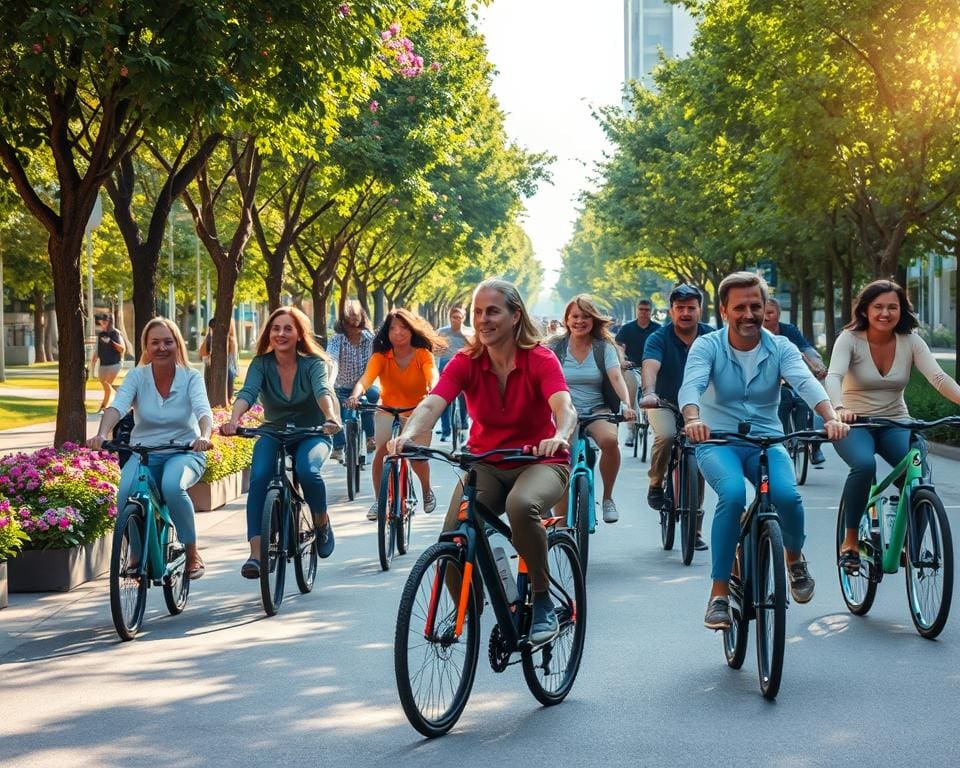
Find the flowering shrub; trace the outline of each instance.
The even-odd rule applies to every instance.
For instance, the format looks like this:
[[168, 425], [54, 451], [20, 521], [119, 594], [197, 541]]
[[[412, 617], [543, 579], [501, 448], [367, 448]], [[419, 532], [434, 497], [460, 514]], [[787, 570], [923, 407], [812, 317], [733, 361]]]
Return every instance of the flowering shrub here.
[[[94, 541], [110, 530], [117, 513], [116, 498], [119, 469], [115, 458], [104, 452], [94, 451], [66, 442], [61, 449], [45, 448], [31, 454], [21, 453], [0, 458], [0, 518], [9, 520], [2, 530], [11, 528], [10, 520], [15, 520], [17, 526], [27, 537], [23, 544], [30, 549], [65, 548]], [[0, 532], [0, 553], [4, 535]]]
[[11, 505], [7, 499], [0, 499], [0, 562], [16, 554], [28, 538], [23, 531], [17, 516], [12, 513]]
[[[213, 411], [215, 429], [212, 439], [213, 446], [206, 454], [206, 469], [200, 481], [209, 483], [221, 479], [250, 466], [252, 462], [253, 448], [255, 441], [248, 438], [221, 435], [218, 428], [229, 420], [230, 410], [216, 407]], [[258, 426], [262, 421], [262, 406], [254, 405], [241, 417], [240, 425], [249, 427]]]
[[381, 32], [381, 40], [383, 45], [393, 56], [399, 72], [403, 77], [411, 78], [418, 77], [424, 70], [424, 59], [415, 53], [413, 43], [409, 38], [400, 36], [400, 23], [393, 23], [388, 29]]

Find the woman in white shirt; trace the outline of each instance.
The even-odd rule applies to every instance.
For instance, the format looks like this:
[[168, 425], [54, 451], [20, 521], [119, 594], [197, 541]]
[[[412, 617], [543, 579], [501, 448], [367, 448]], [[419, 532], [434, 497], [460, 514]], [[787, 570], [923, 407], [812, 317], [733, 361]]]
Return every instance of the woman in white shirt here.
[[[867, 285], [855, 300], [853, 319], [839, 336], [833, 350], [825, 387], [834, 407], [844, 422], [854, 422], [858, 416], [910, 419], [903, 395], [914, 365], [941, 395], [955, 403], [960, 403], [960, 386], [942, 370], [922, 338], [915, 332], [919, 324], [903, 288], [890, 280], [877, 280]], [[845, 516], [845, 537], [840, 549], [839, 566], [852, 573], [859, 571], [858, 528], [876, 471], [876, 454], [894, 467], [910, 449], [910, 430], [897, 427], [879, 427], [850, 431], [847, 437], [835, 444], [836, 451], [850, 468], [843, 492]]]
[[[87, 442], [89, 448], [98, 449], [123, 415], [133, 407], [135, 424], [131, 434], [131, 443], [154, 445], [171, 442], [192, 444], [193, 453], [151, 453], [149, 468], [169, 510], [180, 540], [186, 547], [188, 577], [195, 580], [204, 574], [204, 565], [198, 551], [194, 518], [194, 507], [186, 490], [199, 480], [205, 469], [205, 457], [202, 452], [210, 449], [213, 419], [202, 376], [189, 366], [185, 344], [176, 324], [159, 316], [150, 320], [143, 330], [141, 341], [142, 352], [139, 366], [128, 373], [112, 404], [104, 412], [96, 435]], [[122, 509], [136, 482], [140, 458], [134, 456], [123, 466], [118, 491], [118, 509]]]

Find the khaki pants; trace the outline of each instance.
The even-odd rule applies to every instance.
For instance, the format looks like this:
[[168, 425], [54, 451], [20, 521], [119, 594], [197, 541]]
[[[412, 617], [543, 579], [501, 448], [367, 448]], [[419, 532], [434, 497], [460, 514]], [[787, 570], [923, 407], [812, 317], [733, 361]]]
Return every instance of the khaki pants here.
[[650, 467], [648, 473], [649, 485], [663, 488], [665, 475], [668, 467], [670, 455], [676, 433], [676, 418], [673, 412], [665, 409], [651, 409], [647, 411], [648, 419], [654, 434], [654, 439], [650, 459]]
[[[552, 463], [519, 464], [516, 468], [500, 469], [487, 464], [475, 464], [477, 476], [476, 500], [495, 513], [506, 511], [511, 529], [513, 545], [526, 563], [534, 592], [545, 592], [549, 585], [549, 572], [546, 554], [547, 534], [540, 518], [565, 494], [570, 472], [568, 465]], [[463, 487], [461, 481], [456, 488], [443, 525], [444, 531], [455, 530], [458, 524], [457, 519]]]

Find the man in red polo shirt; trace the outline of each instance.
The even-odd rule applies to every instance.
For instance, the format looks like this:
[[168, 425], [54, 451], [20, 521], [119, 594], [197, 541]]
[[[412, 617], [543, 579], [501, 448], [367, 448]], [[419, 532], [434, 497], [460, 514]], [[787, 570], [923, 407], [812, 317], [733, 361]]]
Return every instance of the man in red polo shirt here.
[[[540, 517], [564, 496], [569, 478], [569, 442], [578, 421], [557, 357], [540, 345], [538, 334], [514, 285], [502, 280], [486, 280], [477, 287], [472, 298], [475, 337], [447, 363], [437, 385], [412, 414], [399, 438], [388, 444], [388, 453], [397, 454], [412, 436], [431, 430], [447, 405], [462, 391], [472, 423], [469, 440], [471, 452], [480, 453], [494, 449], [530, 446], [541, 461], [522, 465], [494, 462], [477, 464], [477, 499], [491, 510], [505, 510], [509, 518], [514, 546], [526, 562], [534, 594], [534, 615], [529, 638], [535, 644], [545, 643], [558, 635], [559, 626], [548, 591], [547, 536]], [[458, 483], [444, 523], [444, 530], [455, 530], [462, 488]]]

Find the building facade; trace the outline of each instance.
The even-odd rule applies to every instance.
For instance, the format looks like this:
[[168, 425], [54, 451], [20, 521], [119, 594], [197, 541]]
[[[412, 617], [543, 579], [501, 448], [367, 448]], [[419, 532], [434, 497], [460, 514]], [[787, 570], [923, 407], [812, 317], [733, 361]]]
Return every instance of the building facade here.
[[624, 0], [624, 67], [625, 81], [638, 80], [649, 88], [653, 87], [651, 73], [658, 63], [660, 49], [669, 58], [683, 57], [689, 53], [696, 30], [696, 20], [681, 6], [673, 5], [663, 0]]

